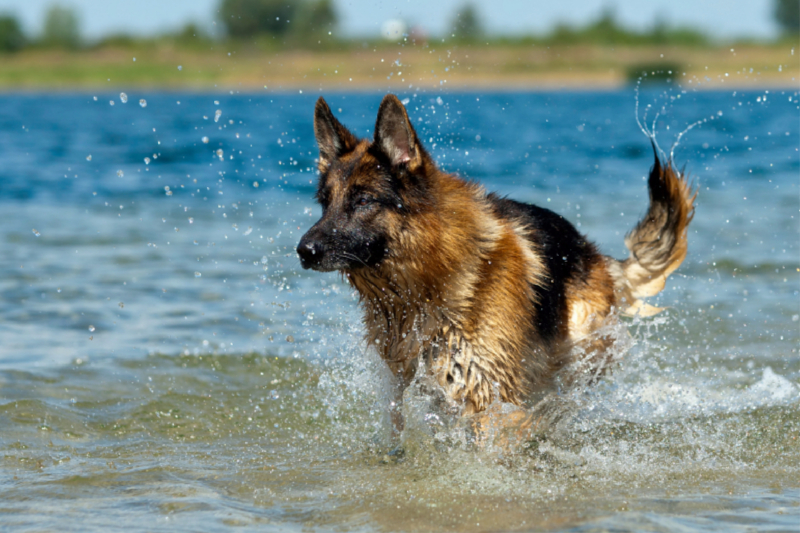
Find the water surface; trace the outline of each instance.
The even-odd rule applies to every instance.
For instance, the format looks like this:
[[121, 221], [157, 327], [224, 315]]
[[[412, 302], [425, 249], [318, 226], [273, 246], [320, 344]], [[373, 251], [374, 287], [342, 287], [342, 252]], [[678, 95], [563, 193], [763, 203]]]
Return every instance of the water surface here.
[[[0, 429], [0, 525], [20, 530], [103, 531], [123, 525], [130, 530], [304, 530], [737, 531], [797, 531], [800, 520], [800, 302], [798, 110], [797, 92], [683, 92], [678, 89], [643, 91], [640, 114], [666, 108], [656, 128], [665, 150], [688, 123], [716, 117], [687, 134], [674, 154], [700, 188], [687, 259], [653, 303], [670, 308], [654, 319], [629, 321], [617, 347], [618, 365], [596, 387], [564, 391], [550, 404], [548, 422], [527, 442], [475, 442], [465, 422], [436, 413], [426, 395], [411, 389], [405, 408], [408, 425], [399, 442], [391, 437], [387, 372], [376, 355], [362, 345], [357, 300], [337, 275], [301, 271], [293, 246], [320, 214], [312, 199], [316, 177], [311, 94], [131, 94], [125, 104], [115, 94], [1, 96], [0, 126]], [[645, 177], [652, 159], [647, 140], [635, 125], [633, 89], [613, 93], [403, 93], [420, 136], [443, 167], [486, 184], [487, 188], [561, 212], [612, 256], [625, 257], [623, 237], [646, 209]], [[381, 94], [330, 94], [331, 108], [359, 135], [370, 135]]]

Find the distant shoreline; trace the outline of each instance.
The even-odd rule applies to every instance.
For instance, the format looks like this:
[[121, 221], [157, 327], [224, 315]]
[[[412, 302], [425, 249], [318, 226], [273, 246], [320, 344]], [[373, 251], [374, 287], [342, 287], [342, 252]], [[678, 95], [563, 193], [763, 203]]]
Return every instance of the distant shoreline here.
[[633, 85], [641, 71], [661, 84], [672, 83], [688, 90], [800, 89], [800, 53], [786, 44], [751, 44], [728, 47], [701, 48], [668, 46], [620, 47], [585, 45], [552, 47], [532, 46], [481, 47], [467, 46], [365, 48], [316, 52], [292, 50], [273, 52], [250, 50], [238, 52], [188, 50], [166, 47], [152, 47], [140, 49], [108, 48], [75, 52], [56, 50], [28, 50], [0, 58], [0, 92], [80, 92], [121, 90], [172, 91], [207, 93], [233, 90], [251, 92], [323, 91], [328, 92], [395, 91], [445, 89], [463, 91], [498, 90], [521, 91], [547, 91], [616, 90]]
[[[411, 88], [364, 83], [357, 86], [327, 86], [313, 87], [305, 85], [282, 85], [265, 89], [246, 85], [205, 87], [191, 86], [136, 86], [126, 85], [102, 87], [85, 86], [65, 87], [16, 87], [0, 86], [0, 96], [23, 95], [95, 95], [124, 92], [138, 91], [144, 94], [216, 94], [233, 92], [237, 94], [256, 95], [279, 95], [296, 94], [300, 91], [311, 94], [329, 94], [390, 93], [403, 94], [420, 91], [426, 92], [493, 93], [614, 92], [630, 88], [632, 91], [635, 85], [630, 83], [585, 85], [572, 84], [567, 81], [532, 85], [517, 83], [508, 84], [499, 79], [483, 83], [477, 84], [448, 84], [444, 86], [429, 86], [415, 85]], [[800, 88], [787, 84], [759, 82], [747, 84], [706, 85], [692, 88], [682, 85], [676, 85], [683, 90], [695, 90], [703, 92], [742, 91], [763, 90], [797, 92]], [[655, 89], [672, 87], [670, 84], [652, 84], [645, 87]]]

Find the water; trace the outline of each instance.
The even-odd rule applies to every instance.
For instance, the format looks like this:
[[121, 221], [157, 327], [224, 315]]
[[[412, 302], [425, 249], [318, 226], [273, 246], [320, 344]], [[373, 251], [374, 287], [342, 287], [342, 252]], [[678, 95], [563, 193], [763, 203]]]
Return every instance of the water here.
[[[512, 443], [501, 436], [475, 443], [467, 423], [431, 410], [427, 396], [411, 389], [405, 407], [408, 424], [400, 442], [393, 440], [388, 419], [388, 375], [376, 355], [363, 347], [356, 300], [338, 275], [302, 272], [293, 246], [320, 214], [314, 200], [313, 95], [129, 93], [134, 103], [111, 105], [119, 94], [0, 96], [0, 274], [0, 526], [22, 530], [99, 531], [124, 526], [129, 530], [298, 530], [798, 531], [800, 522], [800, 243], [797, 91], [684, 93], [649, 89], [641, 94], [641, 113], [668, 105], [656, 128], [663, 149], [694, 120], [717, 117], [688, 133], [674, 153], [701, 188], [687, 258], [654, 303], [670, 309], [653, 319], [629, 323], [616, 370], [591, 389], [565, 392], [545, 406], [549, 418], [530, 441]], [[614, 93], [403, 93], [421, 136], [444, 168], [482, 181], [488, 188], [562, 212], [611, 255], [625, 256], [622, 238], [645, 209], [649, 148], [634, 119], [633, 90]], [[370, 135], [381, 94], [326, 94], [334, 113], [361, 135]]]

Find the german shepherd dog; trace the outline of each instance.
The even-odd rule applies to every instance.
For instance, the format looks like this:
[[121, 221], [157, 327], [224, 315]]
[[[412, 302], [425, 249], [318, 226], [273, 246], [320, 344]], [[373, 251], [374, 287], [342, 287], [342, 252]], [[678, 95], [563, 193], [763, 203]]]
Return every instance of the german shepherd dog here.
[[379, 108], [373, 141], [358, 138], [337, 120], [322, 97], [315, 104], [314, 131], [319, 147], [319, 182], [316, 196], [324, 213], [302, 238], [297, 249], [303, 268], [321, 271], [339, 270], [360, 296], [368, 340], [406, 386], [419, 368], [424, 368], [442, 388], [446, 397], [466, 415], [482, 412], [496, 399], [518, 405], [551, 387], [559, 370], [575, 362], [577, 353], [591, 354], [586, 359], [602, 366], [609, 341], [591, 333], [621, 314], [649, 316], [661, 310], [641, 301], [662, 291], [667, 277], [683, 262], [687, 252], [687, 227], [693, 216], [696, 193], [670, 160], [663, 164], [657, 153], [648, 180], [650, 203], [646, 215], [624, 239], [631, 256], [621, 261], [603, 255], [560, 214], [486, 192], [480, 185], [441, 171], [422, 145], [401, 102], [393, 95], [386, 95]]

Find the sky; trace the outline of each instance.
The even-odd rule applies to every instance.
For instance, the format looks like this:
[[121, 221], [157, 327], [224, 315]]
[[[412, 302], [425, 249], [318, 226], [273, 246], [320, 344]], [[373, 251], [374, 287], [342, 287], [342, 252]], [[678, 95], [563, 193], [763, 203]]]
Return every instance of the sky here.
[[[772, 16], [774, 0], [483, 0], [474, 0], [484, 26], [491, 33], [544, 33], [557, 23], [584, 24], [595, 19], [604, 8], [613, 7], [621, 24], [633, 28], [649, 28], [658, 17], [671, 25], [685, 25], [695, 27], [721, 39], [737, 37], [771, 38], [777, 31]], [[83, 35], [91, 40], [113, 33], [127, 33], [137, 35], [152, 35], [176, 29], [191, 21], [212, 29], [219, 0], [52, 0], [0, 0], [0, 12], [16, 14], [28, 35], [35, 35], [40, 31], [44, 14], [49, 6], [55, 3], [76, 9], [80, 17]], [[340, 31], [347, 36], [378, 35], [381, 25], [387, 20], [400, 17], [412, 25], [419, 25], [431, 35], [442, 34], [448, 29], [454, 13], [465, 0], [333, 0], [340, 18]]]

